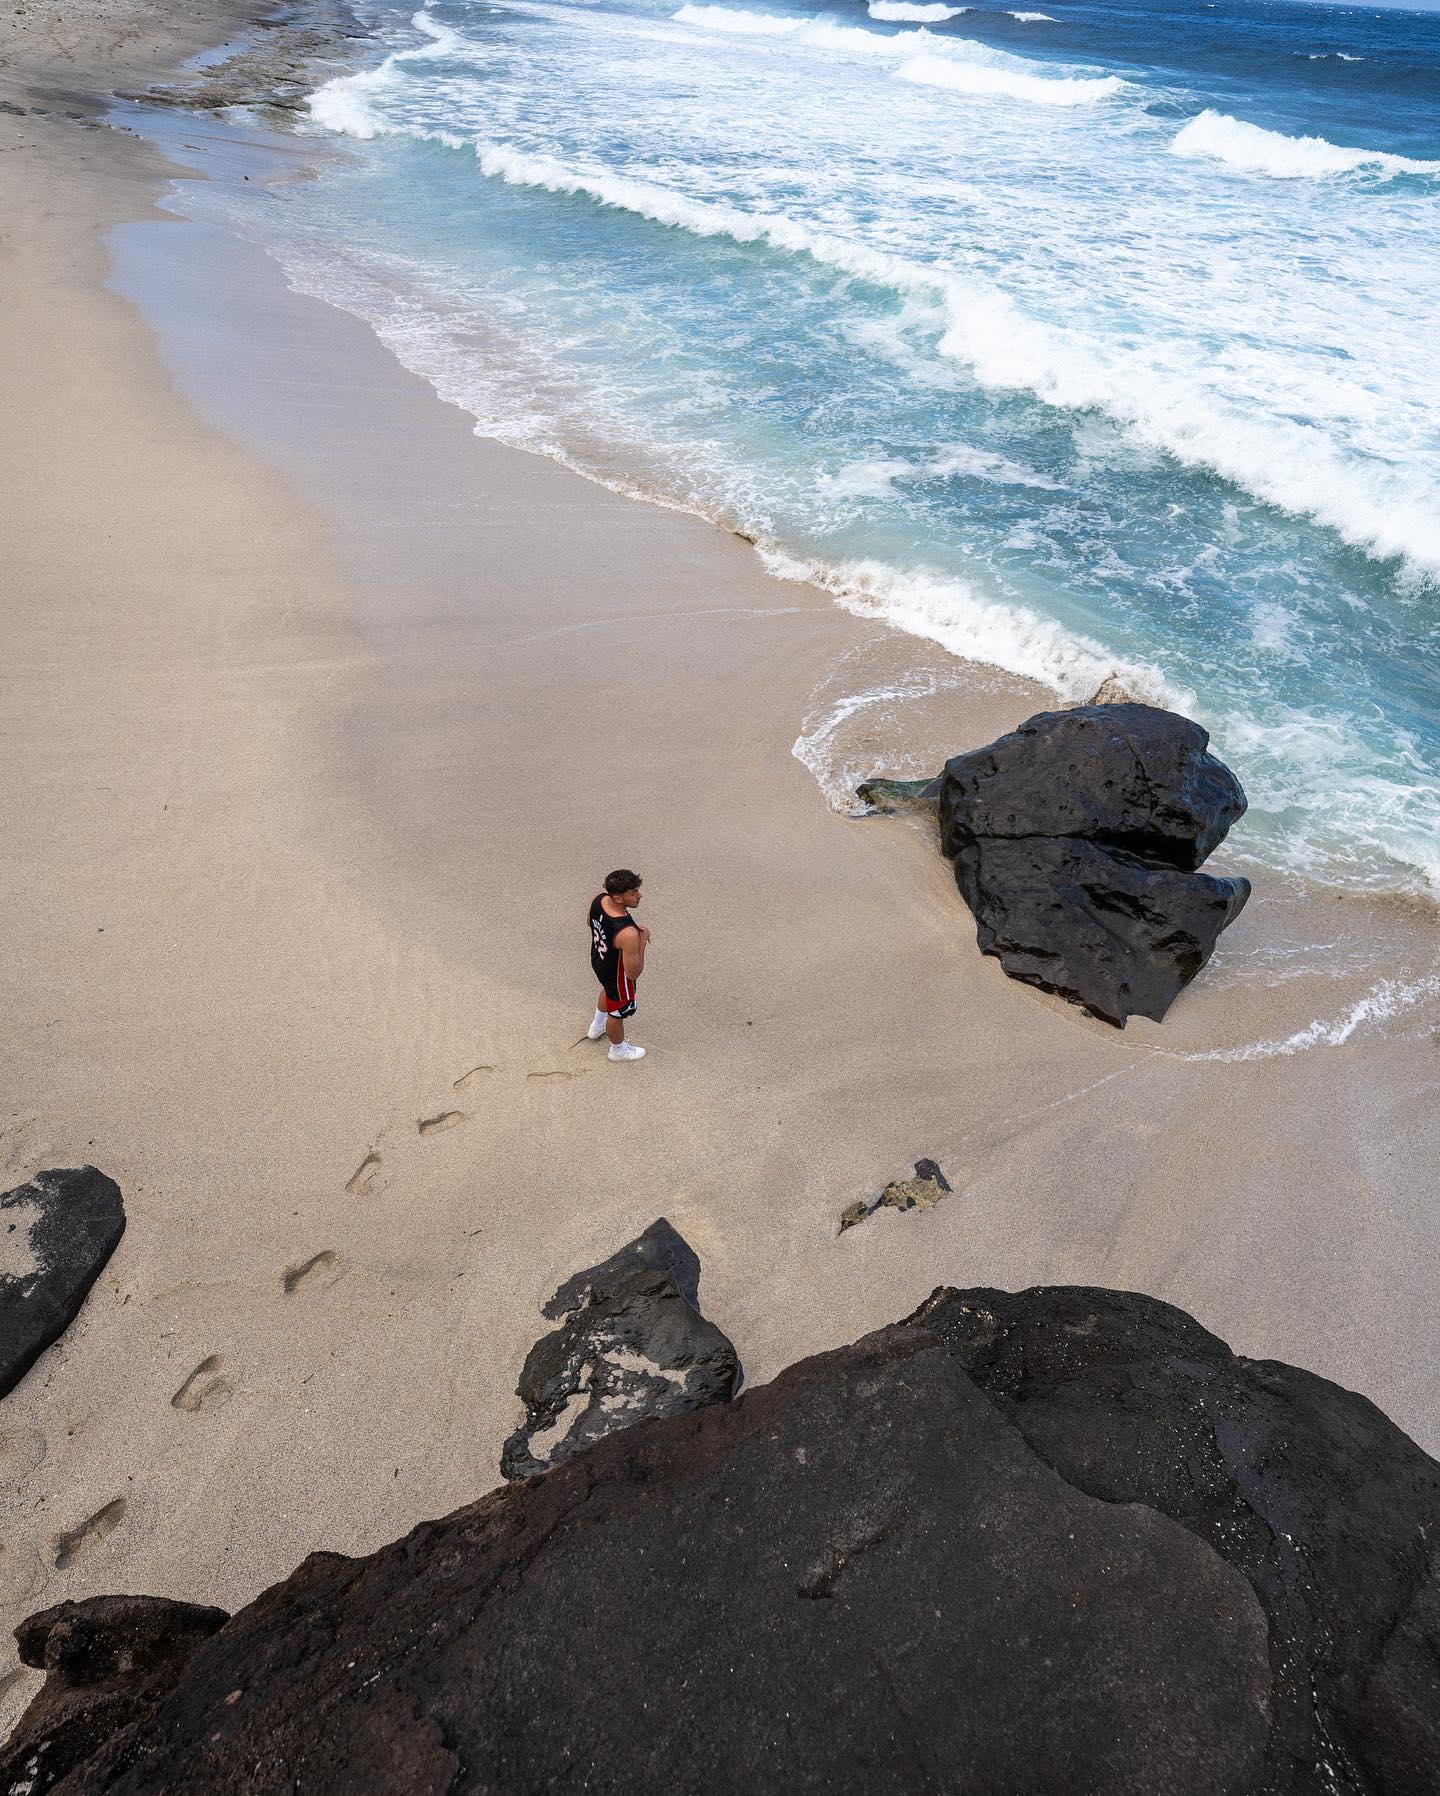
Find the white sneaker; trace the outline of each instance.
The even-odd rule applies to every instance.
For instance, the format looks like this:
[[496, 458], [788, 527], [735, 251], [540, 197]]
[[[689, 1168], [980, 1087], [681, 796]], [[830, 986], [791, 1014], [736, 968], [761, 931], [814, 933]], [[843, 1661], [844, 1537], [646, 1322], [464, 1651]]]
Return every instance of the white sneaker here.
[[587, 1031], [587, 1038], [592, 1041], [600, 1039], [605, 1035], [607, 1018], [605, 1013], [597, 1009], [591, 1024]]
[[630, 1042], [624, 1042], [616, 1044], [612, 1044], [608, 1051], [608, 1058], [613, 1061], [633, 1061], [644, 1057], [647, 1052], [644, 1048]]

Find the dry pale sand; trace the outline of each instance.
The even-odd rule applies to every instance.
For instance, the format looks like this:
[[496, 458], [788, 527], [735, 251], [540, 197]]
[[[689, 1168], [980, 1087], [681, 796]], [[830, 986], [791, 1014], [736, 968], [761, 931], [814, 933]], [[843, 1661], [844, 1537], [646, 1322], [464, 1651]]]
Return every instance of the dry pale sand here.
[[[316, 1547], [362, 1551], [489, 1488], [540, 1302], [560, 1279], [666, 1213], [702, 1255], [704, 1309], [734, 1337], [752, 1380], [906, 1312], [934, 1285], [1096, 1281], [1178, 1301], [1242, 1350], [1299, 1362], [1368, 1394], [1433, 1451], [1436, 1445], [1435, 1000], [1331, 1044], [1246, 1059], [1194, 1058], [1341, 1018], [1381, 977], [1418, 977], [1434, 960], [1428, 917], [1269, 882], [1166, 1024], [1114, 1032], [1008, 980], [980, 955], [946, 868], [915, 824], [837, 817], [790, 745], [886, 672], [932, 673], [937, 692], [906, 713], [914, 765], [1007, 728], [1040, 700], [766, 576], [739, 541], [480, 440], [353, 320], [293, 294], [264, 259], [186, 224], [152, 218], [119, 236], [120, 278], [161, 329], [168, 362], [135, 304], [106, 289], [109, 224], [144, 218], [162, 171], [129, 139], [30, 114], [0, 113], [1, 658], [6, 847], [0, 890], [1, 1169], [9, 1186], [43, 1166], [94, 1161], [123, 1186], [129, 1229], [76, 1324], [0, 1407], [3, 1623], [64, 1597], [125, 1588], [238, 1604]], [[590, 1014], [582, 915], [599, 873], [622, 860], [643, 869], [654, 944], [635, 1033], [651, 1057], [619, 1068], [578, 1038]], [[837, 1214], [926, 1154], [941, 1160], [956, 1192], [929, 1213], [883, 1213], [837, 1239]], [[859, 712], [825, 740], [841, 761], [896, 755]], [[166, 54], [155, 30], [131, 34], [125, 80]], [[48, 40], [25, 61], [11, 42], [0, 99], [13, 100]], [[75, 89], [94, 84], [99, 34], [75, 50]], [[1289, 970], [1325, 942], [1334, 978]], [[35, 1680], [19, 1673], [4, 1694], [11, 1714]]]

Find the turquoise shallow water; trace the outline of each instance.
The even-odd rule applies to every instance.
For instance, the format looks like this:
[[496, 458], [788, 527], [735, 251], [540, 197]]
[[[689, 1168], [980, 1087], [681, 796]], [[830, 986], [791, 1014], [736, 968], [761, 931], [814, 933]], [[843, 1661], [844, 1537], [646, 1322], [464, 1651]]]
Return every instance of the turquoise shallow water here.
[[613, 483], [691, 507], [755, 537], [771, 564], [948, 647], [1084, 698], [1110, 674], [1205, 721], [1252, 795], [1241, 844], [1270, 860], [1344, 885], [1440, 892], [1440, 354], [1440, 16], [1304, 5], [1124, 5], [1052, 0], [1014, 11], [861, 0], [807, 7], [439, 0], [427, 9], [377, 12], [373, 61], [316, 93], [308, 129], [350, 144], [314, 181], [270, 189], [249, 220], [300, 285], [357, 311], [488, 434], [557, 456]]

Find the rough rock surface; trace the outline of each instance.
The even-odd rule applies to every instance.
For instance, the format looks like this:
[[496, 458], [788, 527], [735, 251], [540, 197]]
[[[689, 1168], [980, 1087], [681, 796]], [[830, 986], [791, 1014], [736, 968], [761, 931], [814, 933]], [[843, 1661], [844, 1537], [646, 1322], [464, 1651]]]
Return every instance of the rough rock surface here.
[[62, 1335], [118, 1243], [126, 1224], [119, 1186], [92, 1166], [48, 1170], [0, 1196], [0, 1398], [10, 1391], [45, 1349]]
[[915, 1162], [914, 1177], [892, 1181], [874, 1200], [859, 1200], [846, 1207], [841, 1214], [838, 1232], [842, 1234], [883, 1207], [892, 1207], [902, 1211], [930, 1209], [953, 1190], [938, 1164], [932, 1159], [925, 1158]]
[[361, 1562], [314, 1558], [202, 1646], [121, 1765], [114, 1744], [60, 1787], [63, 1792], [365, 1792], [370, 1796], [493, 1790], [787, 1796], [806, 1791], [911, 1796], [916, 1792], [1245, 1792], [1264, 1753], [1270, 1683], [1263, 1616], [1246, 1581], [1194, 1535], [1151, 1509], [1091, 1499], [1053, 1473], [927, 1331], [899, 1326], [794, 1368], [747, 1398], [616, 1435], [544, 1478], [507, 1490]]
[[227, 1621], [225, 1610], [151, 1597], [110, 1596], [63, 1604], [30, 1617], [16, 1632], [22, 1663], [48, 1672], [45, 1684], [0, 1755], [0, 1796], [42, 1796], [101, 1745], [146, 1716], [158, 1697], [171, 1687], [195, 1647]]
[[1433, 1558], [1440, 1527], [1440, 1469], [1365, 1400], [1290, 1367], [1241, 1359], [1179, 1310], [1130, 1294], [1061, 1287], [1021, 1293], [937, 1291], [910, 1321], [796, 1366], [746, 1397], [612, 1436], [545, 1477], [509, 1487], [360, 1561], [317, 1554], [202, 1643], [143, 1720], [109, 1737], [55, 1787], [61, 1796], [232, 1796], [233, 1791], [392, 1796], [568, 1790], [686, 1796], [855, 1796], [1235, 1792], [1239, 1796], [1419, 1796], [1440, 1780], [1440, 1617]]
[[282, 5], [254, 23], [229, 53], [205, 64], [182, 81], [159, 84], [142, 92], [119, 96], [146, 104], [200, 111], [223, 111], [231, 106], [283, 113], [305, 112], [309, 95], [328, 78], [341, 74], [374, 41], [346, 0], [305, 0], [305, 4]]
[[1073, 1485], [1111, 1503], [1140, 1503], [1180, 1522], [1247, 1577], [1267, 1614], [1270, 1631], [1272, 1725], [1256, 1792], [1440, 1793], [1440, 1468], [1366, 1399], [1287, 1364], [1241, 1359], [1181, 1310], [1138, 1295], [1072, 1286], [1012, 1293], [938, 1291], [912, 1319], [945, 1339], [958, 1364], [1043, 1458]]
[[1218, 878], [1196, 871], [1247, 807], [1235, 775], [1208, 752], [1208, 734], [1191, 720], [1142, 704], [1122, 702], [1040, 714], [988, 746], [950, 759], [938, 780], [941, 848], [954, 864], [957, 882], [976, 919], [978, 944], [1016, 978], [1061, 995], [1120, 1027], [1132, 1013], [1159, 1019], [1208, 958], [1220, 933], [1240, 912], [1251, 891], [1247, 880]]
[[728, 1337], [698, 1313], [699, 1258], [663, 1217], [608, 1260], [574, 1276], [558, 1289], [541, 1313], [564, 1326], [539, 1340], [526, 1358], [517, 1390], [527, 1409], [526, 1420], [504, 1445], [500, 1469], [507, 1480], [533, 1476], [588, 1448], [603, 1437], [645, 1419], [678, 1414], [732, 1397], [740, 1379], [739, 1361]]

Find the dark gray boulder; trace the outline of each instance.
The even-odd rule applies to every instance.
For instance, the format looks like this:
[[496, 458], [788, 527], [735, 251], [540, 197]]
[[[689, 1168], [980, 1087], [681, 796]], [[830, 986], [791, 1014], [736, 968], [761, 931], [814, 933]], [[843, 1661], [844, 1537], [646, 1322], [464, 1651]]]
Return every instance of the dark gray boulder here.
[[1132, 1796], [1423, 1796], [1440, 1776], [1440, 1640], [1434, 1557], [1440, 1533], [1440, 1469], [1367, 1401], [1290, 1367], [1241, 1359], [1181, 1311], [1133, 1294], [1059, 1287], [1020, 1293], [938, 1290], [908, 1322], [803, 1363], [744, 1397], [615, 1434], [545, 1476], [510, 1486], [359, 1561], [317, 1554], [197, 1646], [168, 1691], [121, 1733], [105, 1733], [56, 1787], [59, 1796], [290, 1796], [454, 1796], [572, 1790], [662, 1796], [1067, 1796], [1073, 1791]]
[[0, 1398], [10, 1391], [40, 1355], [63, 1334], [123, 1234], [126, 1220], [119, 1186], [92, 1166], [42, 1171], [26, 1183], [0, 1195]]
[[586, 1790], [638, 1796], [797, 1796], [805, 1791], [907, 1796], [917, 1793], [1246, 1792], [1264, 1753], [1271, 1679], [1263, 1616], [1247, 1582], [1206, 1545], [1153, 1509], [1094, 1500], [1051, 1471], [925, 1330], [899, 1327], [796, 1367], [746, 1398], [613, 1436], [546, 1477], [500, 1493], [363, 1561], [322, 1560], [260, 1598], [201, 1647], [121, 1764], [105, 1750], [61, 1787], [65, 1796], [98, 1791], [403, 1796], [447, 1792]]
[[693, 1251], [663, 1217], [609, 1259], [570, 1278], [543, 1307], [543, 1315], [564, 1325], [538, 1341], [527, 1356], [517, 1389], [526, 1406], [526, 1419], [504, 1445], [500, 1469], [507, 1480], [531, 1477], [588, 1448], [607, 1435], [646, 1419], [675, 1415], [733, 1397], [741, 1376], [738, 1358], [729, 1339], [698, 1312], [699, 1261]]
[[21, 1662], [49, 1675], [0, 1755], [0, 1796], [46, 1796], [68, 1773], [120, 1733], [143, 1719], [160, 1695], [170, 1688], [195, 1647], [226, 1622], [225, 1610], [153, 1597], [103, 1596], [80, 1602], [69, 1601], [30, 1617], [16, 1631]]
[[[997, 956], [1008, 975], [1064, 997], [1119, 1027], [1134, 1013], [1159, 1020], [1212, 953], [1217, 936], [1241, 912], [1251, 889], [1245, 878], [1216, 878], [1197, 871], [1247, 806], [1239, 781], [1208, 749], [1208, 735], [1199, 725], [1168, 711], [1137, 703], [1114, 703], [1040, 714], [985, 748], [952, 758], [925, 793], [937, 799], [941, 844], [974, 917], [981, 951]], [[893, 783], [876, 781], [861, 789], [883, 800]]]
[[974, 916], [980, 950], [999, 958], [1007, 975], [1077, 1003], [1099, 1018], [1121, 1027], [1133, 1013], [1161, 1021], [1176, 997], [1205, 965], [1222, 930], [1239, 914], [1249, 896], [1249, 881], [1149, 865], [1135, 858], [1077, 837], [1013, 839], [973, 838], [959, 846], [953, 861], [957, 884]]
[[1247, 808], [1243, 790], [1231, 770], [1208, 752], [1209, 734], [1199, 725], [1175, 713], [1139, 703], [1119, 703], [1039, 714], [988, 746], [950, 759], [943, 770], [939, 797], [943, 852], [952, 858], [967, 839], [1077, 838], [1129, 853], [1154, 864], [1192, 871], [1204, 862]]

